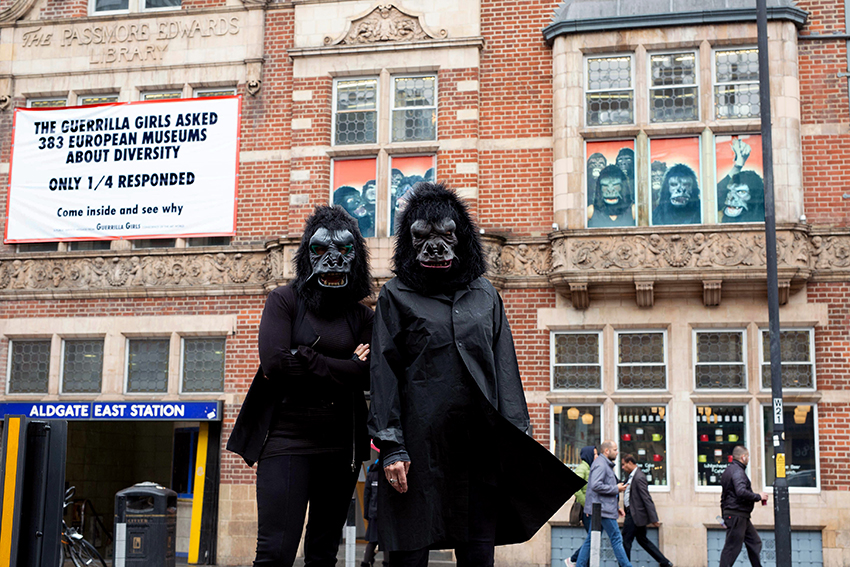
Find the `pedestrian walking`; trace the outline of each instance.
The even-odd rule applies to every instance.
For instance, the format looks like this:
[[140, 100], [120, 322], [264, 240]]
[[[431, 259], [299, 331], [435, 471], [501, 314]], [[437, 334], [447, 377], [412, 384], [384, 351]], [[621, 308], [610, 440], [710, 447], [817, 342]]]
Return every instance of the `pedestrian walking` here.
[[750, 519], [755, 502], [761, 501], [766, 504], [768, 493], [754, 493], [751, 489], [751, 483], [746, 473], [746, 468], [749, 462], [749, 452], [745, 446], [736, 446], [733, 450], [732, 461], [721, 476], [721, 506], [723, 519], [727, 529], [725, 544], [721, 553], [720, 567], [731, 567], [735, 562], [740, 552], [742, 545], [746, 545], [747, 553], [752, 567], [761, 567], [760, 556], [762, 541]]
[[[595, 446], [586, 446], [581, 449], [580, 454], [581, 462], [575, 470], [575, 474], [586, 481], [589, 479], [590, 467], [593, 461], [598, 455], [597, 450]], [[586, 500], [587, 484], [585, 484], [575, 495], [576, 502], [583, 508]], [[580, 546], [566, 562], [567, 567], [574, 567], [579, 555]], [[582, 512], [581, 519], [586, 531], [590, 531], [590, 517]]]
[[645, 474], [637, 465], [635, 458], [629, 454], [625, 454], [621, 459], [623, 471], [629, 476], [626, 481], [627, 487], [624, 493], [624, 507], [625, 515], [622, 533], [623, 539], [623, 544], [627, 557], [631, 560], [631, 546], [634, 539], [663, 567], [672, 567], [673, 565], [647, 537], [647, 526], [658, 527], [658, 519], [655, 506], [648, 489], [648, 484]]
[[[619, 516], [624, 516], [624, 511], [619, 509], [619, 493], [625, 491], [627, 484], [618, 482], [613, 470], [618, 451], [616, 441], [605, 441], [600, 445], [601, 453], [593, 462], [590, 469], [589, 479], [585, 503], [585, 514], [592, 514], [593, 504], [597, 502], [601, 503], [601, 524], [609, 539], [616, 558], [621, 567], [632, 567], [624, 549], [622, 538], [617, 521]], [[589, 532], [580, 550], [577, 563], [577, 567], [588, 567], [589, 562], [591, 533]]]

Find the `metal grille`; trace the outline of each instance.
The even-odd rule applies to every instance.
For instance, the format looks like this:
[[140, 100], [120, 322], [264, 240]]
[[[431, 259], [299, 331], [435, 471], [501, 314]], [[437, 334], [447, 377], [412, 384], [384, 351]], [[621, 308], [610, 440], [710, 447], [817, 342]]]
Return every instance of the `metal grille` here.
[[699, 115], [698, 92], [696, 73], [696, 55], [691, 52], [652, 55], [650, 59], [651, 72], [650, 103], [651, 122], [676, 122], [697, 120]]
[[223, 392], [224, 372], [225, 338], [203, 338], [201, 339], [183, 339], [183, 377], [182, 392], [186, 393], [201, 392]]
[[334, 143], [338, 145], [370, 143], [377, 143], [377, 79], [367, 79], [359, 80], [340, 81], [336, 83], [337, 97]]
[[103, 340], [65, 340], [64, 345], [63, 376], [62, 393], [99, 393], [102, 388], [103, 346]]
[[[810, 331], [804, 330], [780, 331], [780, 349], [782, 365], [782, 378], [783, 388], [803, 388], [810, 389], [815, 387], [814, 380], [814, 371], [811, 354], [811, 340]], [[762, 331], [762, 389], [771, 389], [769, 331]]]
[[432, 76], [424, 77], [401, 77], [393, 79], [395, 86], [392, 116], [392, 142], [435, 140], [437, 115], [436, 106], [436, 77]]
[[715, 52], [715, 84], [714, 88], [715, 102], [715, 115], [716, 119], [756, 118], [760, 116], [759, 97], [758, 49], [738, 49], [719, 51]]
[[591, 125], [629, 124], [634, 122], [631, 60], [629, 56], [590, 58], [587, 61], [586, 124]]
[[600, 345], [598, 333], [561, 333], [555, 335], [555, 363], [553, 373], [554, 380], [553, 389], [601, 389]]
[[128, 341], [128, 367], [127, 392], [132, 393], [159, 392], [167, 392], [168, 376], [169, 339], [139, 339]]
[[51, 340], [14, 340], [11, 344], [11, 371], [9, 383], [9, 393], [48, 393], [48, 377]]
[[618, 388], [625, 389], [666, 389], [666, 370], [664, 338], [663, 333], [654, 333], [618, 333], [617, 337], [618, 353]]
[[739, 389], [746, 387], [746, 375], [743, 350], [744, 341], [743, 332], [701, 332], [696, 334], [696, 361], [695, 372], [697, 388], [716, 389]]

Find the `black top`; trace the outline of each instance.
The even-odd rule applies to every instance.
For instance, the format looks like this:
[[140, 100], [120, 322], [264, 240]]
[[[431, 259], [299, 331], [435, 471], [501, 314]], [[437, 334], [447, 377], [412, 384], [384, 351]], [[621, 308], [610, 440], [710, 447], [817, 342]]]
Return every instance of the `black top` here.
[[725, 470], [721, 477], [722, 492], [721, 497], [721, 506], [723, 514], [729, 514], [739, 516], [749, 517], [754, 507], [754, 503], [761, 500], [761, 496], [751, 491], [751, 483], [745, 472], [745, 466], [739, 461], [733, 460]]

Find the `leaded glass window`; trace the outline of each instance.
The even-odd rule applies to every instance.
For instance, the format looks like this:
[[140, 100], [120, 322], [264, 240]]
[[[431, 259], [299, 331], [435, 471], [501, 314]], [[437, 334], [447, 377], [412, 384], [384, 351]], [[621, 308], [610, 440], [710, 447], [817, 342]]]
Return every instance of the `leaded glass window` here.
[[714, 54], [714, 63], [715, 77], [714, 86], [715, 108], [715, 119], [722, 119], [758, 118], [760, 114], [759, 84], [758, 51], [755, 47], [741, 49], [717, 50]]
[[48, 379], [51, 341], [47, 339], [39, 340], [11, 340], [10, 351], [11, 360], [8, 393], [12, 394], [25, 393], [48, 393]]
[[335, 85], [335, 94], [334, 145], [377, 143], [377, 104], [378, 82], [374, 77], [368, 79], [338, 80]]
[[66, 107], [66, 98], [61, 98], [39, 99], [34, 99], [28, 100], [28, 107], [33, 108], [51, 108]]
[[167, 393], [168, 379], [169, 339], [129, 339], [127, 349], [127, 393]]
[[622, 124], [630, 124], [634, 122], [632, 58], [629, 54], [620, 56], [590, 57], [586, 59], [586, 125], [591, 126]]
[[163, 92], [148, 92], [142, 94], [142, 100], [146, 101], [165, 100], [178, 99], [182, 98], [182, 91], [165, 91]]
[[744, 333], [740, 331], [701, 331], [695, 333], [695, 366], [694, 370], [697, 389], [742, 389], [746, 387], [746, 370], [744, 350], [745, 346]]
[[101, 12], [127, 10], [129, 9], [129, 0], [94, 0], [94, 12]]
[[[813, 332], [809, 329], [801, 329], [799, 330], [780, 330], [780, 343], [782, 383], [783, 388], [804, 389], [815, 389], [815, 377], [813, 357]], [[770, 338], [768, 330], [762, 330], [761, 335], [762, 348], [761, 352], [762, 382], [762, 388], [766, 390], [771, 389], [770, 357]]]
[[80, 96], [78, 100], [78, 104], [82, 106], [92, 105], [114, 103], [119, 101], [119, 97], [116, 93], [112, 95], [90, 95]]
[[617, 389], [666, 389], [666, 359], [665, 336], [664, 332], [618, 332], [616, 336], [617, 352]]
[[224, 372], [225, 338], [183, 338], [182, 393], [210, 392], [223, 392]]
[[436, 76], [401, 77], [393, 77], [394, 93], [392, 101], [392, 142], [401, 142], [436, 140], [437, 107]]
[[200, 89], [195, 91], [193, 95], [197, 98], [218, 97], [232, 96], [236, 95], [236, 88], [221, 88], [219, 89]]
[[158, 9], [173, 8], [177, 8], [181, 7], [181, 0], [143, 0], [145, 9]]
[[601, 389], [601, 334], [597, 332], [588, 333], [554, 333], [553, 338], [553, 389]]
[[698, 120], [699, 116], [699, 110], [697, 76], [697, 58], [695, 52], [684, 52], [680, 53], [654, 54], [650, 56], [650, 122], [677, 122]]
[[80, 340], [63, 340], [62, 393], [100, 393], [102, 388], [103, 346], [103, 339], [84, 339]]

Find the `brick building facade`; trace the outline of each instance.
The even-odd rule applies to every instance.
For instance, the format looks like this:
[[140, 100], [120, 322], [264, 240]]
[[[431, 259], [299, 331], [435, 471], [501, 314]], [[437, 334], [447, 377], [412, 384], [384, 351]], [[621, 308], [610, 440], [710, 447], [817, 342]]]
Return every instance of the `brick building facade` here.
[[[5, 0], [0, 6], [0, 177], [8, 183], [14, 108], [241, 94], [241, 122], [236, 233], [230, 238], [7, 244], [0, 247], [0, 368], [4, 368], [2, 401], [212, 400], [222, 402], [223, 419], [208, 425], [191, 422], [71, 424], [67, 478], [109, 520], [114, 492], [138, 481], [154, 480], [181, 492], [179, 552], [225, 565], [249, 564], [255, 544], [254, 472], [223, 448], [257, 364], [257, 329], [266, 293], [292, 276], [291, 260], [306, 215], [349, 185], [370, 215], [363, 219], [378, 285], [391, 277], [392, 220], [398, 197], [418, 180], [437, 177], [466, 197], [482, 229], [493, 282], [501, 291], [511, 324], [536, 439], [573, 466], [580, 446], [615, 437], [649, 474], [662, 525], [652, 533], [675, 564], [701, 566], [717, 560], [719, 477], [731, 447], [745, 441], [752, 454], [750, 473], [756, 491], [770, 486], [773, 465], [765, 416], [771, 393], [763, 381], [767, 318], [763, 222], [729, 223], [731, 171], [744, 143], [749, 157], [740, 169], [761, 172], [758, 108], [753, 69], [756, 41], [755, 8], [744, 2], [634, 3], [616, 8], [596, 1], [409, 1], [379, 4], [362, 0]], [[846, 6], [834, 1], [781, 1], [770, 2], [770, 61], [786, 416], [796, 424], [788, 451], [794, 545], [799, 561], [836, 567], [850, 563], [850, 488], [844, 468], [850, 448], [847, 382], [850, 356], [850, 179], [845, 171], [850, 152]], [[187, 525], [199, 498], [180, 479], [177, 455], [197, 449], [201, 431], [218, 459], [206, 510], [216, 528], [192, 539]], [[500, 565], [555, 565], [582, 534], [567, 526], [565, 509], [529, 543], [498, 550]], [[692, 170], [696, 222], [678, 223], [663, 217], [664, 188], [652, 185], [655, 162], [669, 170], [679, 162]], [[634, 205], [606, 218], [588, 162], [598, 152], [609, 167], [631, 152], [620, 190]], [[102, 368], [98, 391], [66, 393], [69, 351], [98, 343]], [[128, 390], [128, 359], [140, 348], [161, 358], [162, 386], [140, 394]], [[197, 390], [186, 389], [188, 349], [197, 349], [218, 365], [219, 379], [202, 378]], [[765, 535], [768, 562], [773, 518], [770, 505], [753, 515]], [[22, 360], [42, 365], [22, 378]]]

